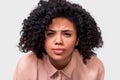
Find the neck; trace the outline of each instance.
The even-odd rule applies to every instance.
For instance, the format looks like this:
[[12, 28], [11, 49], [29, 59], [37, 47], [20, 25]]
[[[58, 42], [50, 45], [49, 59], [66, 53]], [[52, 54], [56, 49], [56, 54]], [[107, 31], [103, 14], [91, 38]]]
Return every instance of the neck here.
[[71, 60], [72, 56], [72, 53], [71, 55], [63, 60], [59, 61], [54, 60], [49, 57], [49, 59], [51, 63], [56, 69], [60, 70], [66, 67]]

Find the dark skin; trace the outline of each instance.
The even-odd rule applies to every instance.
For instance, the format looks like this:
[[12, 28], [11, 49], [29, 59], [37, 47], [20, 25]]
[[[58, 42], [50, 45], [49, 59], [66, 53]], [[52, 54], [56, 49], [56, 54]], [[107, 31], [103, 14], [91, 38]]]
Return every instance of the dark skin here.
[[75, 27], [72, 22], [67, 19], [68, 18], [59, 17], [58, 18], [54, 18], [52, 21], [52, 22], [48, 28], [45, 35], [46, 35], [45, 46], [45, 50], [46, 50], [49, 57], [49, 59], [52, 64], [55, 68], [59, 69], [59, 70], [64, 68], [71, 60], [72, 54], [74, 50], [76, 45], [77, 45], [78, 41]]

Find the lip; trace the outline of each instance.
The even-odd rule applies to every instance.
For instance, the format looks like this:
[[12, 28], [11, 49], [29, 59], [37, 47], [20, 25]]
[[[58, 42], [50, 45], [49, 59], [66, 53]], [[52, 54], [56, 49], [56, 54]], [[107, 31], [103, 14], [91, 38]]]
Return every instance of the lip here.
[[55, 49], [52, 49], [55, 54], [59, 55], [63, 53], [65, 49], [57, 48], [53, 48]]

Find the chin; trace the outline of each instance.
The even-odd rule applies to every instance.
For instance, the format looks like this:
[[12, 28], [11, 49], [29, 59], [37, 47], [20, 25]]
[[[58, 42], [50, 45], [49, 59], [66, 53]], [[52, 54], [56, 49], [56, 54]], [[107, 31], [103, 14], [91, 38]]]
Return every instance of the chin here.
[[54, 59], [52, 60], [60, 61], [66, 59], [62, 56], [55, 56], [50, 58]]

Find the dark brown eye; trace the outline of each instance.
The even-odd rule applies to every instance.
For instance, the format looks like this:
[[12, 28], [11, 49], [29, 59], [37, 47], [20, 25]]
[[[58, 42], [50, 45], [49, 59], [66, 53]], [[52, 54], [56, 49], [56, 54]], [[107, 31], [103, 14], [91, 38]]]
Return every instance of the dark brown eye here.
[[46, 33], [47, 36], [53, 36], [55, 33], [55, 31], [51, 30], [47, 30]]
[[70, 37], [72, 35], [69, 33], [65, 33], [63, 34], [67, 37]]
[[49, 32], [48, 31], [47, 36], [51, 36], [55, 34], [53, 32]]

